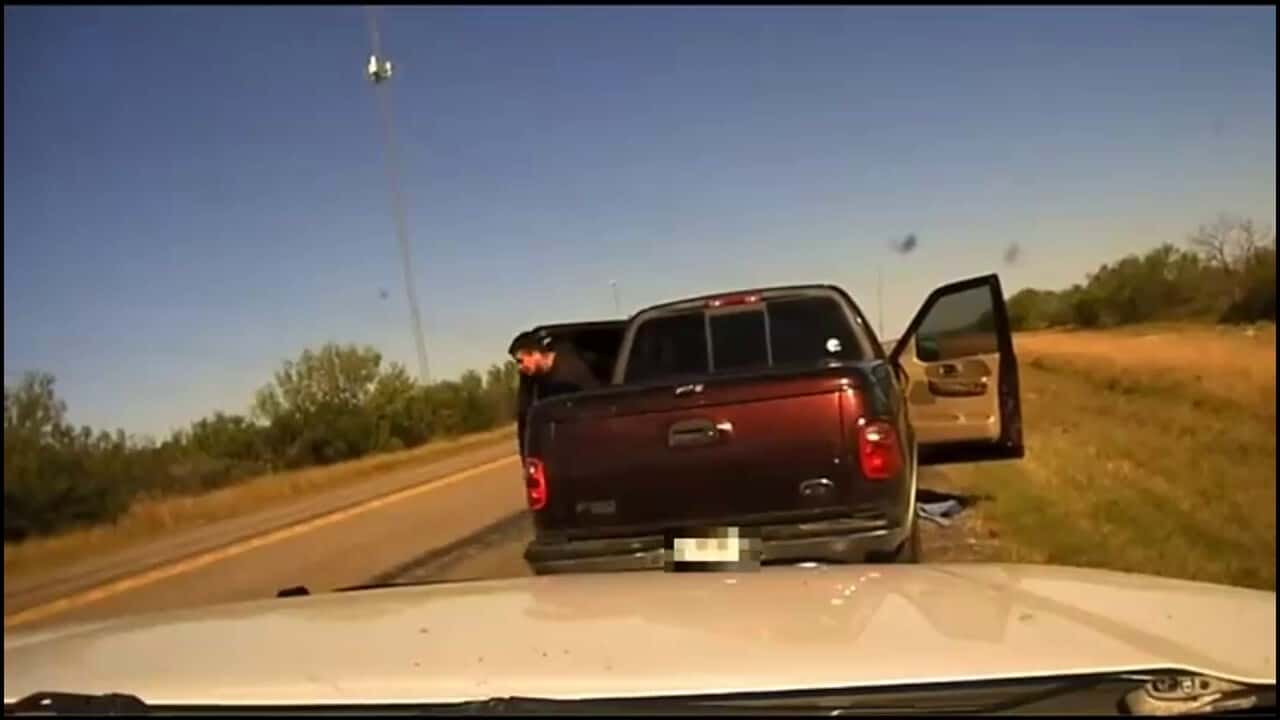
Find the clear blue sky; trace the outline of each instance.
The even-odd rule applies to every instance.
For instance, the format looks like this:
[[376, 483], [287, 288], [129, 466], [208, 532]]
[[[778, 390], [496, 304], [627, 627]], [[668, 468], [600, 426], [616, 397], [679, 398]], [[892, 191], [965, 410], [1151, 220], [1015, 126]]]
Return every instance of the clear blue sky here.
[[[1275, 9], [598, 8], [387, 8], [382, 14], [384, 48], [396, 64], [393, 97], [433, 374], [450, 376], [500, 360], [511, 335], [533, 324], [613, 315], [609, 279], [618, 281], [625, 311], [686, 294], [765, 284], [826, 281], [844, 285], [874, 318], [875, 267], [884, 265], [887, 335], [895, 335], [933, 284], [998, 269], [1007, 287], [1069, 285], [1103, 260], [1184, 236], [1222, 210], [1276, 222]], [[371, 343], [412, 369], [415, 364], [393, 230], [377, 107], [363, 71], [369, 48], [365, 13], [357, 8], [134, 8], [5, 8], [4, 363], [6, 383], [28, 368], [53, 372], [75, 422], [162, 434], [216, 408], [240, 412], [283, 359], [329, 340]], [[913, 231], [921, 241], [914, 256], [894, 256], [887, 242]], [[1002, 264], [1002, 248], [1016, 240], [1024, 252], [1014, 267]]]

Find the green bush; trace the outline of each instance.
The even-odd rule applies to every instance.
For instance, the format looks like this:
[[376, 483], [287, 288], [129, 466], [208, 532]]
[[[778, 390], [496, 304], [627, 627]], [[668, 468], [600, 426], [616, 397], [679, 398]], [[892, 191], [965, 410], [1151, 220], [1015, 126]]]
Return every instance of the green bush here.
[[1275, 236], [1260, 232], [1250, 221], [1222, 216], [1215, 223], [1202, 226], [1189, 240], [1189, 250], [1165, 243], [1142, 254], [1131, 254], [1114, 263], [1104, 264], [1088, 275], [1086, 282], [1061, 291], [1027, 288], [1014, 293], [1007, 301], [1011, 326], [1017, 330], [1034, 330], [1068, 325], [1088, 328], [1117, 326], [1152, 321], [1198, 320], [1241, 323], [1276, 319]]
[[160, 445], [71, 425], [65, 419], [66, 406], [56, 395], [52, 375], [29, 373], [13, 388], [5, 387], [4, 526], [6, 542], [116, 519], [138, 498], [201, 493], [275, 470], [341, 462], [373, 453], [415, 447], [435, 438], [488, 429], [513, 420], [518, 376], [513, 362], [492, 366], [484, 376], [471, 370], [458, 380], [421, 385], [396, 364], [383, 365], [381, 355], [371, 348], [330, 344], [284, 363], [271, 382], [258, 392], [249, 415], [216, 413], [176, 432]]

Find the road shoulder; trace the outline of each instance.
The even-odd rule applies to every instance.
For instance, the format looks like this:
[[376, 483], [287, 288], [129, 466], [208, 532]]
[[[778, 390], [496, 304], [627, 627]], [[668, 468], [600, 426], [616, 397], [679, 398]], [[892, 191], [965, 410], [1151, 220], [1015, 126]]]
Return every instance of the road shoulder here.
[[38, 571], [18, 577], [6, 577], [4, 607], [6, 615], [94, 586], [155, 568], [282, 528], [301, 523], [419, 485], [430, 483], [468, 468], [513, 455], [511, 439], [502, 436], [460, 454], [396, 470], [324, 492], [279, 504], [245, 515], [174, 532], [147, 544], [125, 548], [45, 571]]

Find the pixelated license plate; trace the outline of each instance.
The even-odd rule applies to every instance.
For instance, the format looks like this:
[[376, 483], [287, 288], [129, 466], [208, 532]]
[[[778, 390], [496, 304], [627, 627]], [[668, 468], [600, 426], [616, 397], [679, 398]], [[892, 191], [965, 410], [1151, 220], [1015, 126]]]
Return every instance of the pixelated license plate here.
[[753, 532], [730, 526], [687, 529], [669, 533], [666, 539], [666, 564], [668, 569], [682, 570], [757, 569], [760, 561], [760, 545], [758, 536]]

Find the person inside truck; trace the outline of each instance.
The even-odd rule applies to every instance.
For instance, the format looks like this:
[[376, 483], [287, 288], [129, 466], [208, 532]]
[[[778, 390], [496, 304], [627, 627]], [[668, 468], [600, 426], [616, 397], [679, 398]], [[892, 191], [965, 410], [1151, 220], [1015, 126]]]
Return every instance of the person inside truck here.
[[509, 350], [525, 380], [521, 382], [517, 408], [518, 438], [521, 452], [523, 456], [525, 420], [530, 406], [539, 399], [601, 387], [601, 382], [570, 343], [555, 339], [545, 332], [527, 332], [516, 338]]
[[521, 373], [536, 380], [540, 390], [538, 398], [596, 388], [601, 386], [601, 382], [591, 370], [585, 361], [571, 344], [555, 339], [544, 333], [531, 333], [521, 337], [514, 345], [512, 353]]

